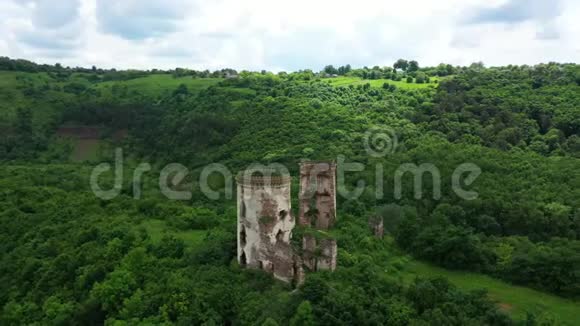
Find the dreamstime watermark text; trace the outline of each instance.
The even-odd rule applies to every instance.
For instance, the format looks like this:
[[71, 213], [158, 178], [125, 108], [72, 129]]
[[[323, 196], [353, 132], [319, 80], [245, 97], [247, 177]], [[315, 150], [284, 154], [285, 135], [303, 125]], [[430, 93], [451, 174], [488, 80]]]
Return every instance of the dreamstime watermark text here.
[[[418, 200], [425, 197], [425, 179], [430, 180], [426, 183], [431, 186], [430, 193], [433, 199], [437, 200], [441, 199], [441, 186], [443, 181], [440, 170], [435, 164], [425, 162], [420, 164], [410, 163], [404, 163], [399, 165], [392, 175], [393, 193], [394, 199], [400, 200], [403, 196], [404, 178], [412, 177], [413, 197]], [[384, 162], [388, 161], [388, 156], [396, 153], [399, 142], [396, 132], [387, 127], [373, 127], [364, 134], [363, 141], [365, 152], [377, 162], [373, 165], [374, 173], [374, 195], [377, 200], [383, 199], [385, 195], [385, 173]], [[124, 182], [123, 153], [122, 148], [116, 148], [115, 153], [114, 163], [101, 163], [94, 167], [90, 176], [90, 188], [96, 196], [104, 200], [109, 200], [116, 197], [121, 193]], [[201, 169], [197, 184], [201, 193], [211, 200], [233, 199], [234, 175], [228, 167], [219, 163], [211, 163]], [[159, 191], [170, 200], [188, 200], [192, 198], [192, 187], [183, 189], [182, 184], [190, 175], [190, 171], [185, 165], [178, 163], [169, 163], [160, 170], [158, 180]], [[350, 173], [364, 173], [367, 169], [364, 163], [356, 162], [347, 162], [347, 158], [343, 155], [338, 155], [335, 161], [337, 165], [337, 193], [345, 199], [353, 200], [359, 198], [370, 185], [362, 178], [350, 183], [346, 182]], [[482, 172], [477, 164], [466, 162], [458, 165], [454, 170], [450, 179], [445, 181], [451, 183], [451, 188], [458, 197], [465, 200], [475, 200], [478, 196], [477, 192], [463, 188], [471, 186]], [[290, 177], [289, 169], [281, 163], [264, 164], [257, 162], [251, 164], [241, 173], [244, 178], [248, 178], [257, 173], [266, 176], [272, 171]], [[132, 172], [131, 178], [132, 194], [134, 199], [142, 198], [143, 179], [146, 173], [151, 173], [153, 167], [148, 163], [139, 163]], [[101, 186], [99, 182], [105, 173], [113, 173], [113, 184], [106, 189]], [[211, 177], [216, 175], [221, 176], [224, 185], [218, 189], [213, 188], [210, 181]]]

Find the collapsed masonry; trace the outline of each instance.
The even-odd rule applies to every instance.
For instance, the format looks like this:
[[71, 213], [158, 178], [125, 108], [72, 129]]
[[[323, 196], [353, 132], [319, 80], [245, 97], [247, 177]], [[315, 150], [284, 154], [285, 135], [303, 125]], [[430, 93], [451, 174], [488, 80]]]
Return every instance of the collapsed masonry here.
[[336, 240], [332, 239], [327, 232], [334, 224], [336, 217], [336, 165], [332, 162], [304, 162], [300, 166], [299, 226], [309, 232], [302, 235], [301, 248], [294, 247], [291, 241], [296, 222], [291, 212], [291, 180], [289, 176], [276, 176], [269, 173], [258, 175], [252, 173], [240, 175], [237, 179], [238, 189], [237, 203], [238, 207], [238, 261], [241, 266], [261, 269], [271, 273], [278, 279], [288, 282], [302, 283], [304, 279], [304, 270], [332, 270], [336, 269], [337, 249]]
[[371, 230], [373, 234], [376, 238], [380, 238], [382, 239], [384, 235], [384, 221], [382, 216], [371, 216], [368, 221], [368, 225]]
[[[300, 194], [299, 199], [300, 203], [299, 218], [299, 222], [301, 226], [309, 226], [323, 234], [334, 225], [336, 217], [336, 167], [335, 163], [327, 162], [305, 162], [300, 165]], [[334, 270], [336, 266], [337, 245], [336, 240], [329, 238], [317, 239], [316, 234], [303, 234], [302, 258], [304, 265], [310, 270], [321, 270], [325, 269]]]

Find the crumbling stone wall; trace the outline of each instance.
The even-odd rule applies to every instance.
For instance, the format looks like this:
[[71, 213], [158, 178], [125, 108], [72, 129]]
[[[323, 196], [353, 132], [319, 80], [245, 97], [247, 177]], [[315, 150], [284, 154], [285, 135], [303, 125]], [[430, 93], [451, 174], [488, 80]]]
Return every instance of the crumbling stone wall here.
[[336, 269], [337, 251], [337, 243], [335, 239], [327, 238], [316, 239], [313, 235], [303, 235], [303, 252], [302, 256], [304, 265], [309, 271], [330, 270], [332, 271]]
[[[328, 230], [334, 225], [336, 218], [336, 164], [333, 162], [304, 162], [300, 164], [300, 206], [299, 223], [303, 226], [309, 226], [315, 230]], [[320, 270], [324, 269], [333, 270], [336, 268], [336, 241], [332, 239], [317, 239], [312, 235], [305, 234], [303, 238], [303, 255], [304, 265], [311, 270]]]
[[241, 265], [264, 270], [273, 273], [275, 277], [287, 281], [293, 280], [293, 253], [290, 243], [291, 233], [295, 225], [295, 221], [291, 214], [290, 191], [290, 177], [260, 176], [238, 176], [238, 195], [237, 199], [238, 211], [238, 261]]
[[300, 211], [299, 220], [301, 225], [309, 225], [321, 230], [326, 230], [332, 227], [335, 221], [336, 215], [336, 164], [333, 162], [304, 162], [300, 164]]
[[380, 216], [371, 216], [368, 221], [369, 228], [370, 228], [373, 234], [376, 238], [383, 238], [384, 234], [384, 221], [382, 217]]
[[329, 270], [333, 271], [336, 269], [337, 253], [337, 243], [335, 239], [326, 238], [328, 239], [322, 239], [319, 241], [320, 253], [320, 257], [318, 257], [316, 269], [319, 270]]
[[302, 239], [302, 244], [303, 254], [302, 252], [303, 263], [306, 268], [311, 271], [315, 271], [317, 265], [316, 261], [317, 257], [316, 256], [316, 252], [317, 246], [315, 237], [313, 235], [305, 234]]

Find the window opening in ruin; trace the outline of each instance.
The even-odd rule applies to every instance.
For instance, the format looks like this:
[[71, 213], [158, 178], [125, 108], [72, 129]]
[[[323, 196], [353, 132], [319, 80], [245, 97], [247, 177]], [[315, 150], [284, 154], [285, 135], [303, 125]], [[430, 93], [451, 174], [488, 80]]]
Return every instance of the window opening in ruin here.
[[245, 218], [246, 216], [246, 209], [244, 201], [241, 201], [240, 213], [242, 218]]
[[328, 224], [327, 226], [333, 225], [331, 224], [334, 223], [334, 219], [332, 215], [329, 213], [325, 213], [325, 220]]
[[311, 227], [315, 227], [317, 223], [318, 212], [317, 205], [317, 198], [314, 196], [312, 196], [309, 201], [307, 213], [308, 218], [309, 216]]
[[316, 185], [316, 194], [320, 194], [325, 190], [321, 188], [324, 184], [323, 180], [322, 182], [323, 176], [319, 175], [317, 175], [316, 178], [317, 178]]
[[247, 265], [247, 261], [246, 256], [244, 251], [242, 249], [242, 253], [240, 257], [240, 264], [243, 268], [244, 267]]
[[246, 244], [246, 233], [245, 228], [242, 224], [240, 234], [240, 240], [241, 246], [245, 246]]
[[311, 175], [310, 178], [310, 186], [308, 190], [308, 194], [310, 198], [314, 198], [318, 190], [318, 176], [316, 175]]
[[280, 219], [284, 220], [288, 214], [286, 210], [281, 210], [279, 213]]
[[276, 241], [278, 242], [283, 241], [284, 236], [284, 232], [281, 230], [279, 230], [276, 235]]

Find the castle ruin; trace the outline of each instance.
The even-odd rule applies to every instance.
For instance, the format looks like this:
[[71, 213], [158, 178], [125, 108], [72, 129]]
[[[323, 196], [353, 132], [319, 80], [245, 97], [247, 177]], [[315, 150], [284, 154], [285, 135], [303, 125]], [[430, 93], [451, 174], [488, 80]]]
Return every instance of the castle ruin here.
[[299, 222], [301, 226], [309, 226], [314, 230], [320, 231], [317, 233], [303, 234], [302, 258], [305, 267], [312, 271], [321, 270], [334, 270], [336, 266], [337, 245], [334, 239], [327, 237], [320, 238], [314, 235], [322, 235], [334, 225], [336, 218], [336, 164], [333, 162], [304, 162], [300, 164], [300, 194], [299, 198], [300, 204]]
[[306, 162], [300, 164], [299, 226], [310, 231], [302, 235], [302, 249], [297, 251], [291, 244], [292, 234], [297, 222], [291, 212], [291, 176], [273, 175], [269, 172], [256, 175], [256, 173], [244, 173], [237, 177], [237, 194], [238, 220], [237, 255], [239, 264], [244, 267], [261, 269], [270, 273], [279, 280], [300, 284], [304, 279], [304, 269], [313, 271], [320, 270], [332, 270], [336, 269], [337, 243], [325, 232], [333, 226], [336, 219], [336, 164], [332, 162]]

